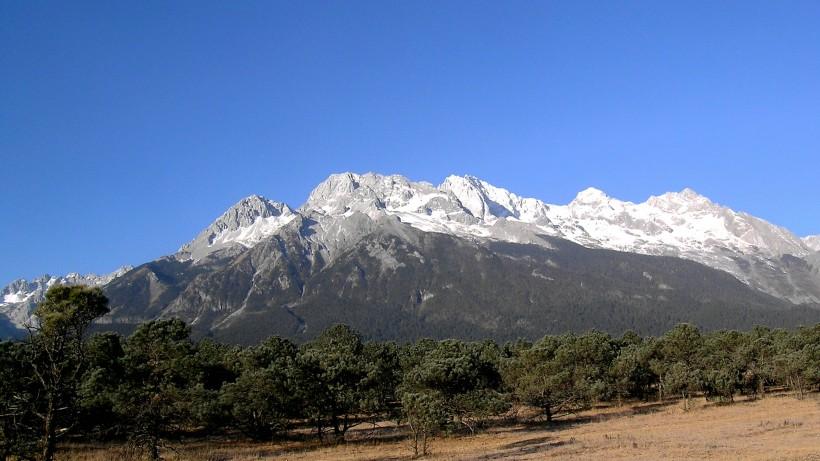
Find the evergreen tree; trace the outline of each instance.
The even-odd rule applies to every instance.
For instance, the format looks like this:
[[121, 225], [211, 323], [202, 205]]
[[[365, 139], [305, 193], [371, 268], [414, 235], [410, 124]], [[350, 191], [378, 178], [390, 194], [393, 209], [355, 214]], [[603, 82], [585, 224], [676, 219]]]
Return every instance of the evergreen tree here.
[[365, 404], [367, 368], [364, 355], [364, 346], [359, 334], [346, 325], [336, 325], [326, 330], [315, 340], [302, 347], [299, 356], [299, 374], [301, 397], [321, 436], [325, 426], [332, 428], [335, 439], [341, 441], [348, 430], [359, 423], [355, 418], [364, 410]]
[[594, 332], [585, 336], [566, 335], [558, 337], [547, 336], [508, 361], [505, 371], [505, 382], [519, 402], [541, 408], [547, 421], [551, 422], [554, 418], [567, 415], [589, 407], [593, 400], [606, 394], [607, 388], [606, 383], [609, 368], [614, 356], [614, 350], [606, 335]]
[[633, 343], [633, 342], [619, 349], [617, 358], [613, 361], [610, 371], [612, 379], [612, 391], [619, 404], [626, 398], [634, 398], [645, 399], [649, 396], [652, 386], [657, 384], [658, 376], [651, 370], [650, 361], [655, 345], [651, 342]]
[[65, 436], [76, 422], [77, 392], [86, 364], [85, 334], [92, 321], [108, 312], [108, 301], [100, 289], [81, 286], [57, 286], [50, 287], [45, 296], [45, 300], [35, 309], [36, 325], [31, 326], [26, 349], [28, 353], [27, 361], [35, 378], [33, 395], [35, 399], [31, 404], [34, 413], [41, 421], [40, 460], [52, 461], [58, 437]]
[[20, 343], [0, 341], [0, 459], [30, 459], [37, 452], [39, 422], [32, 410], [32, 405], [36, 399], [37, 395], [32, 393], [35, 389], [32, 375], [25, 361], [27, 355], [24, 349], [24, 345]]
[[703, 337], [697, 328], [689, 324], [680, 324], [668, 332], [660, 339], [657, 351], [658, 357], [652, 361], [651, 365], [654, 372], [660, 376], [660, 383], [661, 393], [679, 394], [684, 399], [684, 410], [689, 408], [692, 395], [702, 388], [703, 372], [702, 367]]
[[122, 429], [119, 416], [114, 410], [114, 396], [118, 387], [124, 378], [123, 360], [124, 356], [124, 340], [120, 335], [113, 333], [102, 333], [93, 336], [88, 340], [86, 357], [88, 365], [79, 390], [81, 422], [80, 429], [91, 437], [103, 440], [118, 436]]
[[274, 336], [258, 346], [247, 349], [240, 356], [242, 366], [241, 373], [235, 382], [226, 384], [222, 389], [220, 401], [228, 410], [231, 416], [231, 421], [246, 435], [257, 440], [266, 440], [277, 434], [287, 430], [290, 419], [299, 416], [299, 402], [297, 397], [298, 389], [295, 384], [297, 361], [297, 349], [291, 342]]
[[149, 458], [153, 461], [159, 460], [163, 437], [168, 433], [180, 428], [190, 417], [189, 392], [193, 387], [197, 373], [194, 357], [194, 348], [190, 338], [190, 329], [181, 320], [159, 320], [143, 324], [128, 338], [123, 359], [124, 377], [114, 396], [114, 407], [122, 420], [130, 436], [131, 443], [147, 452]]

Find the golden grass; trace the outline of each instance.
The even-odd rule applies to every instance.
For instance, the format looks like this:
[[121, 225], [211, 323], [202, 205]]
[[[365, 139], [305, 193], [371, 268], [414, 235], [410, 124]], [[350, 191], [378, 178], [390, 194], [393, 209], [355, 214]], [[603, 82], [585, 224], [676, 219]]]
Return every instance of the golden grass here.
[[[527, 460], [556, 459], [589, 460], [650, 460], [665, 459], [688, 460], [820, 460], [820, 395], [814, 394], [802, 401], [789, 396], [772, 396], [756, 401], [741, 401], [731, 405], [717, 405], [697, 399], [692, 410], [684, 412], [680, 403], [638, 405], [591, 410], [552, 426], [541, 424], [519, 424], [494, 428], [475, 436], [440, 438], [431, 442], [431, 453], [425, 460]], [[295, 442], [260, 444], [241, 442], [194, 442], [180, 446], [177, 453], [165, 452], [168, 461], [333, 460], [398, 460], [411, 459], [408, 443], [397, 436], [388, 441], [371, 439], [370, 428], [359, 428], [352, 436], [353, 442], [336, 446], [321, 446], [314, 442]], [[115, 447], [89, 447], [73, 446], [57, 459], [71, 461], [96, 461], [122, 459], [121, 453]]]

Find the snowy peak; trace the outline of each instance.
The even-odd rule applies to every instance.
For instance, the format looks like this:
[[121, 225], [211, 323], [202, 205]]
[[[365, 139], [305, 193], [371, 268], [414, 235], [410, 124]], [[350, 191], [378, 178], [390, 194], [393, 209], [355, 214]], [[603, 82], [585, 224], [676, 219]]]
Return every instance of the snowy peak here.
[[417, 208], [423, 204], [423, 197], [435, 192], [430, 184], [421, 182], [415, 183], [400, 175], [392, 175], [386, 176], [370, 173], [360, 175], [351, 173], [333, 174], [316, 187], [311, 193], [307, 201], [299, 210], [305, 213], [316, 212], [329, 215], [349, 215], [354, 212], [360, 212], [374, 217], [386, 210], [398, 210], [413, 205]]
[[192, 241], [180, 248], [178, 255], [187, 258], [198, 259], [216, 250], [235, 243], [248, 247], [254, 245], [265, 238], [274, 234], [297, 216], [287, 204], [270, 200], [258, 195], [252, 195], [241, 200], [230, 208], [205, 229]]
[[816, 235], [812, 236], [803, 237], [802, 241], [810, 250], [815, 251], [820, 251], [820, 235]]
[[502, 205], [491, 200], [483, 182], [477, 178], [470, 176], [448, 176], [438, 189], [453, 195], [465, 209], [469, 211], [471, 215], [479, 219], [486, 220], [498, 217], [493, 212], [503, 215], [510, 215], [510, 210]]
[[205, 232], [209, 231], [214, 238], [224, 231], [232, 231], [252, 225], [260, 219], [275, 217], [292, 214], [292, 211], [286, 204], [269, 200], [259, 195], [252, 195], [241, 200], [236, 204], [230, 208], [211, 225]]
[[716, 203], [688, 188], [678, 192], [673, 192], [651, 197], [645, 202], [636, 204], [607, 197], [595, 190], [582, 192], [569, 206], [569, 220], [578, 224], [587, 232], [586, 236], [567, 237], [580, 242], [619, 250], [655, 254], [671, 254], [699, 260], [698, 256], [713, 250], [726, 249], [744, 254], [753, 253], [771, 257], [778, 257], [785, 254], [804, 256], [808, 250], [801, 241], [787, 230], [745, 213], [737, 212]]
[[547, 216], [550, 207], [540, 200], [529, 198], [523, 198], [503, 188], [498, 187], [472, 176], [448, 176], [438, 189], [451, 194], [456, 197], [461, 205], [475, 217], [486, 222], [491, 223], [500, 218], [506, 218], [531, 223], [547, 224], [549, 220]]
[[605, 203], [609, 201], [610, 197], [600, 190], [594, 187], [590, 187], [578, 193], [571, 203], [581, 205], [597, 205]]
[[317, 208], [324, 206], [330, 205], [342, 198], [350, 195], [360, 187], [360, 182], [361, 176], [353, 173], [343, 173], [332, 175], [315, 187], [309, 196], [306, 206], [312, 205]]
[[708, 200], [703, 196], [698, 193], [692, 189], [687, 187], [681, 191], [675, 194], [676, 195], [684, 199], [689, 201], [693, 201]]
[[722, 208], [704, 196], [701, 195], [688, 187], [679, 192], [671, 192], [663, 194], [659, 196], [652, 196], [645, 202], [649, 205], [667, 212], [682, 212], [697, 211], [714, 210]]

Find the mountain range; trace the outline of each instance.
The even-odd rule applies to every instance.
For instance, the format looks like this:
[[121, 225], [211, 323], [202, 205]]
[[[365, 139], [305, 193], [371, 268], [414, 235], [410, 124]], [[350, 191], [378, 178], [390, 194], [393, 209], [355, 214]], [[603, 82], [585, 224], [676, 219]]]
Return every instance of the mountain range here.
[[555, 205], [517, 195], [471, 176], [448, 176], [439, 186], [394, 175], [335, 173], [317, 186], [299, 209], [256, 195], [242, 199], [174, 254], [105, 276], [44, 277], [30, 282], [19, 280], [4, 288], [0, 308], [0, 334], [19, 334], [45, 289], [53, 283], [80, 283], [103, 286], [113, 309], [97, 327], [128, 332], [141, 322], [157, 318], [179, 317], [191, 323], [197, 334], [232, 342], [254, 342], [274, 333], [303, 341], [334, 323], [347, 322], [372, 338], [409, 340], [423, 336], [509, 339], [596, 328], [616, 333], [631, 329], [646, 334], [660, 333], [679, 321], [693, 321], [705, 328], [741, 328], [759, 324], [788, 327], [820, 321], [820, 236], [801, 238], [784, 228], [715, 203], [690, 189], [654, 196], [642, 203], [621, 202], [592, 187], [581, 192], [567, 205]]

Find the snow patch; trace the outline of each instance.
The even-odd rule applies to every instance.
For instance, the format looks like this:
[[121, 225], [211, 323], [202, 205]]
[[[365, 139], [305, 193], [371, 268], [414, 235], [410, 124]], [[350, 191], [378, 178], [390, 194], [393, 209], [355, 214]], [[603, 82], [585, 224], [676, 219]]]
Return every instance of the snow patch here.
[[233, 242], [238, 243], [246, 247], [251, 247], [257, 243], [267, 238], [276, 234], [278, 230], [292, 221], [296, 216], [294, 213], [289, 215], [271, 216], [266, 218], [258, 217], [250, 226], [242, 227], [234, 230], [224, 231], [214, 237], [208, 246], [223, 245]]
[[531, 273], [532, 276], [550, 281], [554, 281], [554, 278], [551, 277], [543, 274], [537, 271], [538, 270], [533, 270]]

